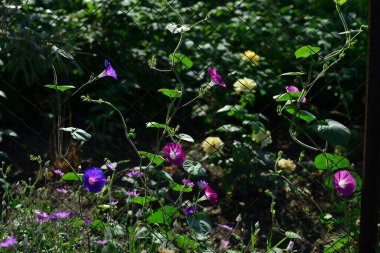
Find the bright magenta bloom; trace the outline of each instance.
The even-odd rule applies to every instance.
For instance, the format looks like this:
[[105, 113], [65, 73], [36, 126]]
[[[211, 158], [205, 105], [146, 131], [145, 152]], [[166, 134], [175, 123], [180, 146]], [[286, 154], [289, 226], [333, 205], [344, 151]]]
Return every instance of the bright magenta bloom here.
[[211, 78], [211, 82], [212, 82], [222, 87], [226, 88], [227, 86], [225, 82], [223, 80], [221, 76], [217, 73], [216, 69], [209, 68], [208, 70], [208, 74], [209, 74]]
[[89, 168], [84, 172], [83, 177], [83, 184], [86, 190], [90, 192], [98, 193], [102, 190], [106, 183], [106, 177], [100, 168]]
[[340, 170], [334, 174], [333, 183], [333, 185], [336, 191], [342, 196], [350, 196], [355, 192], [356, 186], [356, 181], [354, 177], [346, 170]]
[[[299, 92], [299, 89], [295, 86], [286, 86], [286, 92]], [[306, 98], [303, 98], [301, 101], [301, 103], [306, 103]]]
[[17, 239], [16, 238], [11, 236], [12, 237], [8, 237], [2, 242], [0, 242], [0, 247], [7, 248], [12, 247], [17, 243]]
[[170, 163], [174, 164], [172, 165], [182, 166], [186, 158], [185, 154], [181, 145], [176, 143], [170, 142], [172, 143], [167, 143], [164, 148], [164, 155]]
[[205, 194], [209, 201], [213, 204], [217, 204], [218, 200], [218, 196], [216, 192], [209, 186], [208, 185], [205, 189]]
[[98, 75], [98, 78], [101, 78], [107, 76], [113, 77], [116, 81], [117, 79], [117, 75], [115, 71], [108, 60], [105, 60], [104, 65], [105, 63], [105, 68], [103, 72]]

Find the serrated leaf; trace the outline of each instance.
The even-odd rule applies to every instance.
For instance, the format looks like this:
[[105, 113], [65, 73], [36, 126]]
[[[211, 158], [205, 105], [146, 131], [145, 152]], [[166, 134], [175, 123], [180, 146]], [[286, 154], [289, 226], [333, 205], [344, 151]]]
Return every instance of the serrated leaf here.
[[278, 76], [298, 76], [306, 74], [303, 72], [285, 72], [287, 73], [283, 73]]
[[157, 198], [151, 196], [147, 196], [145, 197], [134, 197], [132, 200], [132, 202], [137, 204], [144, 205], [147, 203], [152, 202], [157, 200]]
[[193, 143], [194, 141], [194, 139], [189, 135], [182, 133], [178, 134], [176, 136], [178, 139]]
[[[187, 57], [184, 55], [180, 53], [176, 53], [175, 56], [174, 62], [181, 62], [185, 67], [189, 69], [190, 68], [193, 66], [193, 62]], [[170, 54], [169, 57], [170, 61], [174, 60], [173, 59], [173, 54]]]
[[62, 180], [71, 181], [80, 181], [78, 180], [82, 181], [83, 174], [77, 174], [73, 172], [69, 172], [65, 174], [61, 177]]
[[63, 92], [70, 89], [74, 89], [75, 87], [76, 86], [66, 85], [56, 85], [48, 84], [43, 86], [50, 89], [58, 90], [62, 92]]
[[327, 141], [334, 144], [345, 146], [348, 142], [350, 138], [350, 130], [342, 124], [334, 120], [328, 119], [326, 119], [326, 120], [314, 122], [312, 126], [313, 131], [317, 133], [318, 136]]
[[189, 24], [188, 26], [187, 24], [179, 25], [174, 23], [170, 23], [168, 24], [167, 24], [165, 28], [170, 31], [170, 32], [174, 34], [186, 32], [190, 30]]
[[151, 215], [148, 218], [147, 216], [147, 221], [153, 223], [169, 225], [172, 223], [174, 217], [179, 215], [179, 211], [175, 208], [171, 206], [163, 206], [163, 207], [157, 210]]
[[158, 166], [162, 164], [163, 162], [164, 164], [165, 159], [162, 157], [158, 155], [155, 155], [155, 154], [144, 151], [138, 151], [139, 154], [147, 158], [151, 161]]
[[206, 170], [202, 165], [201, 163], [195, 161], [189, 160], [185, 160], [185, 161], [183, 165], [184, 170], [192, 176], [199, 177], [200, 177], [206, 174]]
[[294, 232], [290, 231], [286, 231], [285, 234], [285, 236], [291, 239], [300, 239], [300, 240], [302, 239], [301, 236]]
[[305, 45], [307, 46], [302, 46], [302, 47], [296, 50], [295, 55], [296, 59], [301, 58], [306, 58], [319, 52], [320, 51], [320, 47], [316, 47], [309, 45]]
[[273, 100], [274, 99], [278, 102], [286, 101], [291, 100], [295, 100], [299, 98], [301, 93], [299, 92], [286, 92], [288, 93], [284, 93], [279, 95], [273, 96]]
[[67, 127], [69, 128], [60, 128], [60, 130], [68, 132], [70, 132], [71, 135], [73, 139], [84, 141], [88, 141], [91, 137], [91, 134], [90, 134], [83, 130], [79, 128], [71, 127]]
[[167, 96], [171, 99], [178, 97], [181, 97], [182, 94], [181, 93], [179, 90], [169, 89], [161, 88], [163, 89], [159, 89], [158, 92], [160, 92], [166, 96]]
[[348, 159], [342, 156], [336, 156], [332, 154], [328, 153], [324, 154], [320, 154], [314, 158], [314, 164], [317, 169], [323, 170], [327, 169], [333, 171], [340, 169], [348, 168], [350, 165], [350, 163]]

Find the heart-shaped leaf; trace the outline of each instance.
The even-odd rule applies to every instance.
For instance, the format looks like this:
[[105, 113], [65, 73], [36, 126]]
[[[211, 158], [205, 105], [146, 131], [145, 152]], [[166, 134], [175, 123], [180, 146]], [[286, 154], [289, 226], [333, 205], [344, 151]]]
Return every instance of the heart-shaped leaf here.
[[333, 171], [340, 169], [348, 168], [350, 165], [350, 163], [348, 159], [342, 156], [336, 156], [332, 154], [328, 153], [324, 153], [326, 154], [320, 154], [317, 156], [315, 158], [314, 164], [317, 169], [323, 170], [327, 169]]
[[348, 142], [350, 138], [350, 130], [342, 124], [334, 120], [330, 119], [325, 119], [327, 120], [318, 121], [313, 123], [312, 126], [313, 131], [317, 133], [318, 136], [327, 141], [334, 144], [345, 146]]
[[307, 46], [302, 46], [302, 47], [296, 50], [295, 55], [297, 59], [300, 58], [306, 58], [319, 52], [320, 51], [320, 47], [316, 47], [309, 45], [305, 45]]
[[183, 165], [184, 170], [188, 173], [193, 176], [198, 177], [202, 176], [206, 174], [206, 170], [202, 165], [201, 163], [194, 161], [190, 160], [186, 160]]

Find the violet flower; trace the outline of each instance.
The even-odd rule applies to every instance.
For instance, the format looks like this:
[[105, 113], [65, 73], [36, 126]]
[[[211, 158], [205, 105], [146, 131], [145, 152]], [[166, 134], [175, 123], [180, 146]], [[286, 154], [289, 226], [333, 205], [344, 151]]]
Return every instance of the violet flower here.
[[[286, 92], [299, 92], [299, 89], [295, 86], [286, 86], [285, 89], [286, 87]], [[303, 98], [301, 101], [301, 103], [306, 103], [306, 98]]]
[[204, 180], [200, 180], [197, 182], [198, 186], [202, 189], [205, 189], [208, 185], [208, 183]]
[[231, 232], [234, 232], [234, 228], [231, 227], [225, 224], [217, 224], [218, 227], [225, 229]]
[[93, 223], [93, 221], [89, 219], [85, 219], [87, 220], [83, 220], [86, 225], [89, 225]]
[[228, 248], [230, 243], [228, 240], [225, 240], [221, 239], [220, 244], [220, 250], [222, 250], [222, 251]]
[[108, 205], [113, 206], [117, 205], [118, 203], [118, 201], [112, 201], [108, 203]]
[[56, 191], [62, 193], [68, 193], [68, 190], [64, 188], [56, 188]]
[[184, 211], [185, 216], [186, 215], [196, 213], [197, 209], [196, 206], [189, 206], [191, 207], [187, 207]]
[[174, 165], [181, 166], [182, 166], [186, 158], [185, 154], [181, 145], [173, 142], [169, 143], [167, 143], [164, 148], [164, 155], [168, 160], [168, 161]]
[[134, 178], [136, 177], [140, 177], [144, 175], [144, 173], [140, 171], [136, 170], [134, 170], [127, 172], [125, 175], [128, 177]]
[[94, 241], [93, 244], [96, 245], [103, 245], [109, 242], [108, 240], [97, 240], [99, 241]]
[[0, 247], [6, 248], [13, 247], [17, 242], [17, 238], [10, 236], [11, 237], [7, 237], [4, 241], [0, 242]]
[[101, 78], [107, 76], [113, 77], [116, 81], [117, 79], [117, 75], [115, 71], [108, 60], [105, 60], [104, 62], [105, 68], [102, 73], [101, 72], [98, 76], [98, 78]]
[[65, 174], [59, 169], [54, 169], [53, 172], [54, 173], [57, 175], [62, 176]]
[[356, 186], [356, 181], [354, 177], [346, 170], [340, 170], [334, 174], [333, 181], [333, 185], [336, 191], [342, 196], [350, 196], [355, 192]]
[[188, 179], [182, 179], [183, 186], [184, 185], [187, 187], [191, 187], [191, 189], [194, 185], [195, 184]]
[[71, 214], [70, 212], [64, 211], [66, 212], [61, 212], [51, 213], [49, 216], [49, 218], [54, 220], [57, 219], [64, 219], [68, 218]]
[[101, 169], [97, 168], [89, 168], [84, 172], [83, 177], [83, 184], [86, 190], [90, 192], [97, 193], [101, 191], [105, 185], [107, 181], [105, 176]]
[[126, 194], [127, 195], [131, 197], [137, 197], [141, 194], [135, 191], [127, 191]]
[[205, 194], [207, 198], [210, 202], [210, 203], [214, 204], [217, 204], [218, 200], [218, 196], [216, 192], [209, 186], [208, 185], [205, 189]]
[[209, 68], [208, 70], [208, 74], [209, 74], [211, 78], [211, 82], [225, 88], [227, 87], [226, 83], [224, 82], [221, 76], [217, 73], [216, 69]]

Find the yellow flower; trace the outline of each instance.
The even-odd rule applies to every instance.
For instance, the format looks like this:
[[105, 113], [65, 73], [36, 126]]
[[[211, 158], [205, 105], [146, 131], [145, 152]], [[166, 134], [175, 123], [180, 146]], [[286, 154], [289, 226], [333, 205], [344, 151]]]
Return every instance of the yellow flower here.
[[267, 146], [272, 143], [271, 134], [269, 130], [265, 131], [264, 130], [260, 130], [256, 133], [254, 133], [252, 134], [252, 138], [255, 142], [260, 143], [260, 147], [263, 148]]
[[243, 60], [250, 62], [253, 66], [258, 66], [259, 60], [260, 60], [260, 56], [253, 51], [249, 50], [245, 51], [244, 54], [241, 54]]
[[254, 80], [247, 78], [242, 78], [244, 79], [239, 79], [233, 84], [234, 88], [237, 93], [247, 93], [252, 91], [256, 88], [257, 84]]
[[294, 161], [290, 159], [280, 159], [278, 162], [278, 166], [283, 169], [289, 170], [290, 171], [294, 171], [296, 167], [296, 165]]
[[220, 147], [224, 145], [224, 144], [219, 137], [208, 137], [203, 141], [202, 146], [203, 150], [208, 154], [212, 154], [217, 151]]

